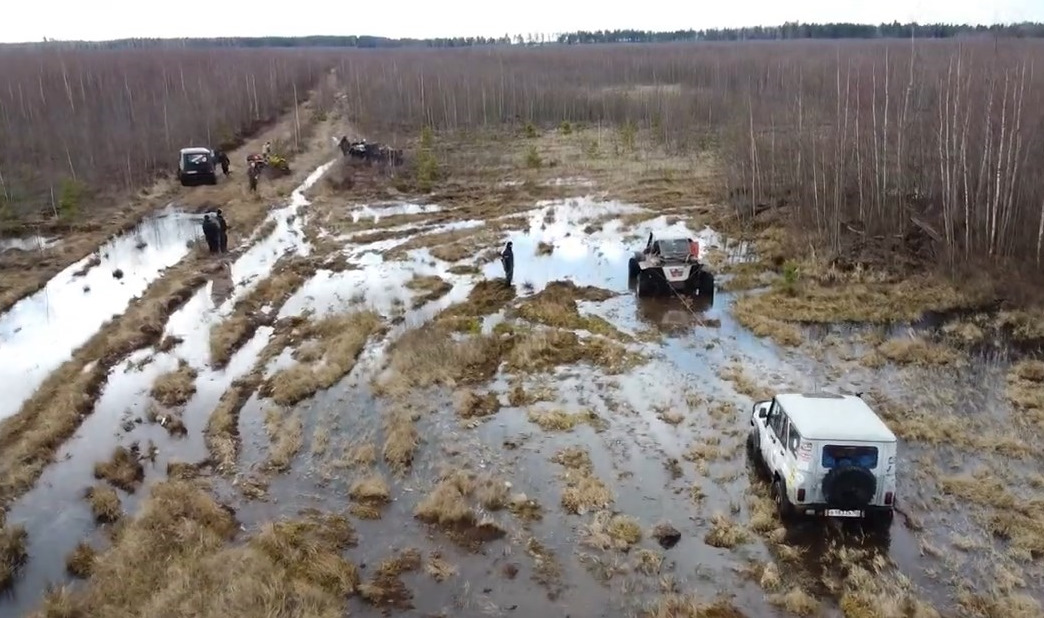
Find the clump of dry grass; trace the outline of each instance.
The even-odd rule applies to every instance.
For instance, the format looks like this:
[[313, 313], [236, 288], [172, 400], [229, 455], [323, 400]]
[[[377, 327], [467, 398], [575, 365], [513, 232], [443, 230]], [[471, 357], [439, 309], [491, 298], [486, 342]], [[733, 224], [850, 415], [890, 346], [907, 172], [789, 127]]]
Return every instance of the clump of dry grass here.
[[605, 420], [592, 411], [588, 410], [577, 412], [569, 412], [559, 409], [544, 410], [530, 409], [528, 413], [528, 419], [545, 431], [567, 432], [582, 424], [589, 424], [597, 428], [604, 428]]
[[609, 374], [618, 374], [629, 370], [640, 364], [645, 359], [639, 354], [629, 352], [625, 347], [614, 341], [598, 336], [580, 338], [572, 331], [553, 328], [537, 328], [523, 331], [516, 339], [515, 343], [506, 355], [507, 367], [510, 371], [521, 372], [536, 372], [549, 370], [562, 366], [584, 363], [599, 367]]
[[401, 404], [395, 404], [382, 411], [382, 425], [385, 437], [382, 454], [389, 466], [398, 474], [404, 474], [412, 464], [415, 453], [420, 443], [420, 437], [414, 422], [420, 417], [417, 412]]
[[66, 556], [66, 571], [74, 577], [85, 578], [89, 577], [93, 571], [97, 558], [97, 552], [89, 543], [81, 542]]
[[[390, 488], [384, 477], [378, 472], [371, 473], [353, 482], [349, 490], [349, 497], [364, 509], [357, 512], [358, 514], [372, 515], [373, 511], [379, 515], [381, 508], [391, 500]], [[368, 516], [362, 518], [371, 519], [375, 517]]]
[[536, 253], [538, 256], [545, 255], [549, 255], [553, 254], [554, 248], [552, 244], [542, 241], [537, 244]]
[[609, 488], [600, 480], [593, 475], [593, 465], [586, 450], [576, 445], [559, 451], [552, 457], [552, 461], [566, 468], [565, 478], [566, 488], [561, 495], [561, 503], [567, 512], [580, 515], [592, 510], [609, 508], [613, 501], [613, 495]]
[[592, 333], [623, 340], [631, 339], [599, 316], [581, 316], [577, 304], [577, 300], [603, 301], [614, 296], [610, 291], [590, 286], [579, 287], [569, 281], [552, 281], [538, 293], [525, 299], [516, 309], [516, 314], [523, 319], [553, 327], [574, 330], [585, 330]]
[[425, 571], [436, 581], [440, 583], [456, 575], [457, 571], [456, 567], [442, 558], [441, 553], [437, 552], [432, 552], [424, 566]]
[[458, 417], [465, 419], [480, 418], [492, 415], [499, 411], [500, 404], [496, 393], [490, 392], [480, 394], [475, 391], [470, 389], [455, 392], [455, 409]]
[[737, 609], [727, 600], [720, 599], [710, 604], [700, 603], [694, 596], [671, 593], [663, 596], [640, 614], [641, 618], [746, 618], [744, 614]]
[[657, 575], [660, 571], [664, 560], [663, 554], [649, 549], [640, 549], [635, 552], [635, 559], [633, 567], [636, 572], [649, 576]]
[[[452, 470], [442, 476], [436, 485], [417, 505], [413, 515], [420, 520], [437, 526], [445, 532], [455, 541], [463, 545], [473, 547], [505, 536], [505, 531], [491, 519], [480, 516], [472, 505], [472, 499], [500, 508], [506, 505], [506, 488], [501, 492], [490, 486], [490, 482], [484, 482], [473, 475], [461, 470]], [[484, 486], [483, 492], [475, 491]]]
[[771, 595], [769, 599], [772, 604], [784, 609], [792, 615], [803, 616], [810, 616], [816, 614], [819, 610], [820, 605], [817, 599], [813, 597], [800, 587], [796, 586], [784, 594]]
[[1034, 412], [1038, 418], [1044, 416], [1044, 361], [1036, 360], [1023, 360], [1014, 364], [1009, 371], [1007, 378], [1006, 396], [1013, 406], [1021, 410]]
[[136, 455], [123, 446], [117, 446], [114, 450], [109, 461], [96, 463], [94, 467], [94, 478], [106, 480], [114, 486], [132, 494], [144, 478], [144, 468]]
[[608, 511], [599, 511], [594, 514], [592, 521], [581, 529], [581, 536], [585, 545], [603, 550], [616, 549], [625, 551], [640, 541], [642, 537], [641, 525], [636, 518], [622, 514], [615, 514]]
[[184, 360], [179, 360], [177, 369], [160, 375], [154, 380], [150, 393], [156, 401], [165, 406], [172, 407], [183, 405], [196, 393], [195, 381], [199, 373]]
[[289, 469], [291, 462], [300, 450], [303, 443], [303, 425], [299, 412], [270, 407], [266, 410], [265, 421], [265, 426], [270, 442], [268, 457], [265, 465], [268, 470], [278, 472], [283, 472]]
[[100, 484], [87, 489], [85, 496], [90, 505], [93, 516], [98, 523], [111, 523], [119, 520], [122, 516], [122, 507], [120, 499], [115, 489], [104, 484]]
[[713, 516], [711, 520], [711, 528], [704, 537], [704, 541], [710, 546], [722, 548], [732, 548], [750, 541], [750, 533], [738, 523], [733, 521], [723, 514], [719, 513]]
[[895, 363], [903, 365], [919, 365], [923, 366], [956, 364], [960, 358], [954, 350], [946, 346], [917, 337], [909, 337], [907, 338], [893, 338], [877, 346], [876, 351], [885, 358]]
[[415, 275], [411, 280], [406, 283], [407, 288], [418, 293], [413, 302], [413, 307], [419, 307], [427, 303], [438, 299], [447, 294], [454, 286], [437, 275]]
[[244, 615], [288, 618], [298, 615], [293, 608], [307, 607], [311, 616], [342, 616], [345, 596], [353, 593], [359, 580], [356, 567], [342, 558], [340, 552], [356, 543], [355, 533], [345, 518], [334, 516], [310, 515], [298, 520], [266, 523], [258, 534], [244, 544], [228, 545], [240, 528], [229, 509], [216, 503], [206, 491], [186, 481], [169, 481], [155, 485], [140, 514], [123, 528], [113, 547], [96, 558], [92, 576], [82, 589], [53, 592], [46, 602], [68, 608], [67, 616], [148, 616], [159, 615], [184, 618], [226, 614], [229, 607]]
[[221, 396], [210, 416], [204, 432], [204, 439], [209, 452], [219, 471], [225, 474], [234, 473], [239, 447], [239, 415], [242, 408], [260, 383], [260, 376], [255, 373], [233, 382]]
[[801, 345], [804, 339], [801, 329], [797, 326], [780, 319], [768, 317], [758, 311], [757, 305], [751, 302], [749, 296], [742, 296], [735, 301], [732, 308], [732, 312], [738, 322], [759, 337], [768, 337], [781, 346], [793, 347]]
[[0, 591], [4, 590], [11, 585], [18, 571], [28, 559], [27, 544], [28, 534], [24, 527], [17, 525], [0, 525]]
[[772, 397], [772, 391], [765, 386], [761, 385], [753, 378], [737, 363], [731, 363], [717, 372], [719, 377], [732, 383], [736, 391], [741, 394], [747, 396], [756, 401], [768, 399]]
[[321, 359], [310, 363], [299, 363], [289, 368], [278, 371], [262, 384], [260, 393], [281, 405], [291, 406], [311, 396], [318, 391], [331, 387], [351, 370], [370, 336], [379, 331], [382, 325], [380, 314], [370, 311], [324, 317], [316, 321], [309, 321], [302, 327], [300, 335], [304, 341], [314, 340], [321, 352]]
[[385, 610], [394, 609], [405, 611], [413, 608], [412, 600], [413, 596], [412, 592], [405, 586], [400, 577], [402, 573], [417, 571], [421, 566], [421, 555], [419, 551], [411, 548], [400, 552], [394, 557], [381, 562], [371, 580], [358, 586], [359, 595], [370, 604]]
[[543, 508], [537, 500], [530, 498], [524, 493], [512, 494], [508, 501], [508, 508], [512, 514], [521, 519], [527, 521], [537, 521], [542, 519], [543, 515]]

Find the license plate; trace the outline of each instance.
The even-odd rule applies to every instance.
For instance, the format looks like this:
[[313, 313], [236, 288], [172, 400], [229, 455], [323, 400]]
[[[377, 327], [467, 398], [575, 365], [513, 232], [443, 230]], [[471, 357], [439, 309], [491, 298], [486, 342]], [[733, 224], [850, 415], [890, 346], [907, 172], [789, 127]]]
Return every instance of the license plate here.
[[863, 516], [863, 512], [859, 510], [826, 509], [825, 516], [832, 517], [858, 518]]

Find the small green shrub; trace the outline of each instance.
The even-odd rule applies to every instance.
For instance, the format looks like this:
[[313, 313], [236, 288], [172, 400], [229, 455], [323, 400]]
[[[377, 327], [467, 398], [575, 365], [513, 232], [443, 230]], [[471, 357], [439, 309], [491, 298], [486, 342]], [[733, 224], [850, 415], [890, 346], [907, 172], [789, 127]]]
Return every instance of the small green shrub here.
[[524, 128], [524, 134], [526, 138], [537, 138], [537, 131], [534, 125], [529, 121]]
[[559, 129], [562, 135], [568, 135], [572, 134], [573, 130], [572, 124], [567, 120], [561, 122]]
[[76, 180], [67, 178], [62, 180], [59, 189], [57, 208], [59, 217], [64, 218], [75, 216], [78, 212], [86, 195], [87, 189], [86, 185]]
[[532, 169], [538, 169], [544, 164], [535, 146], [530, 145], [528, 148], [525, 157], [525, 166]]

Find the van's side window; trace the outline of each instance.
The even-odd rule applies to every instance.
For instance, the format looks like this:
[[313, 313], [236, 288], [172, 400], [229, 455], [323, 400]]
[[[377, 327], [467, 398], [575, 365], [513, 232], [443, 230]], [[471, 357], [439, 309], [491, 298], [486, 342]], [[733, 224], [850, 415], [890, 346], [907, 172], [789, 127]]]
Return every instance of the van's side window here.
[[770, 427], [776, 435], [778, 439], [783, 440], [784, 438], [784, 433], [786, 418], [781, 408], [777, 405], [774, 409], [774, 413], [770, 419]]
[[789, 428], [787, 445], [792, 454], [796, 455], [801, 440], [801, 436], [798, 430], [791, 424]]
[[781, 444], [785, 446], [788, 440], [787, 436], [790, 425], [789, 417], [784, 415], [782, 420], [778, 434]]

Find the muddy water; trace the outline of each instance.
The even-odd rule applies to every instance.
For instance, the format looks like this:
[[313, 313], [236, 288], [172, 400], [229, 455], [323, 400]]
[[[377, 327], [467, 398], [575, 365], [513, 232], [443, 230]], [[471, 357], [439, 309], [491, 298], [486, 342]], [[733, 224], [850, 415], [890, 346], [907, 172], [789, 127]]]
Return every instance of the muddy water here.
[[[361, 544], [349, 554], [364, 565], [363, 578], [397, 547], [439, 552], [459, 569], [458, 576], [438, 585], [422, 572], [403, 577], [415, 594], [416, 616], [445, 610], [449, 615], [621, 616], [658, 595], [661, 582], [626, 568], [633, 556], [584, 546], [584, 530], [593, 515], [566, 515], [560, 507], [562, 469], [549, 459], [560, 448], [579, 444], [590, 451], [596, 475], [614, 489], [614, 510], [636, 517], [645, 529], [667, 520], [682, 532], [682, 541], [666, 551], [646, 537], [640, 546], [664, 553], [663, 574], [672, 576], [681, 590], [709, 598], [724, 593], [750, 616], [781, 615], [766, 603], [765, 592], [736, 572], [750, 560], [771, 561], [772, 553], [757, 536], [733, 550], [714, 548], [703, 541], [715, 513], [743, 522], [749, 518], [748, 496], [757, 480], [742, 451], [752, 400], [718, 375], [722, 367], [737, 362], [762, 385], [782, 389], [853, 388], [877, 376], [848, 367], [839, 374], [795, 351], [784, 351], [749, 334], [730, 317], [731, 294], [719, 292], [712, 302], [683, 307], [677, 299], [635, 299], [628, 290], [627, 260], [649, 232], [698, 238], [705, 249], [725, 248], [731, 259], [743, 259], [743, 246], [733, 252], [712, 229], [694, 231], [660, 216], [626, 230], [616, 220], [587, 228], [593, 218], [638, 212], [634, 207], [585, 199], [543, 203], [529, 215], [528, 228], [504, 234], [515, 245], [517, 286], [523, 294], [538, 291], [551, 280], [567, 279], [620, 292], [603, 303], [582, 303], [582, 310], [601, 315], [625, 332], [655, 334], [642, 340], [651, 362], [624, 376], [605, 376], [586, 368], [561, 368], [549, 378], [561, 407], [593, 410], [608, 423], [601, 431], [584, 425], [568, 433], [545, 433], [527, 420], [525, 411], [507, 406], [473, 430], [454, 419], [448, 393], [436, 394], [418, 424], [424, 443], [411, 472], [393, 486], [393, 500], [381, 521], [357, 521]], [[75, 496], [88, 484], [92, 461], [105, 459], [118, 439], [154, 440], [161, 451], [156, 470], [169, 458], [190, 460], [203, 454], [201, 432], [217, 398], [234, 376], [248, 369], [269, 333], [263, 328], [222, 373], [205, 370], [206, 334], [220, 307], [202, 292], [172, 318], [168, 330], [186, 339], [179, 347], [139, 370], [128, 368], [114, 376], [98, 410], [64, 452], [69, 459], [50, 468], [38, 488], [17, 505], [10, 520], [30, 524], [32, 561], [16, 590], [34, 600], [45, 581], [61, 581], [63, 554], [93, 529], [83, 502]], [[369, 306], [400, 322], [388, 335], [372, 342], [346, 380], [299, 406], [305, 439], [289, 473], [273, 477], [266, 501], [244, 501], [234, 485], [219, 479], [218, 494], [235, 505], [246, 528], [311, 507], [342, 512], [354, 473], [332, 463], [353, 440], [381, 444], [380, 403], [368, 390], [369, 379], [381, 368], [383, 348], [405, 329], [420, 326], [441, 308], [465, 298], [474, 281], [451, 273], [424, 248], [410, 251], [406, 260], [388, 262], [378, 253], [396, 245], [385, 241], [366, 246], [348, 245], [344, 251], [357, 269], [335, 274], [322, 271], [283, 306], [283, 314]], [[508, 540], [488, 543], [479, 555], [469, 554], [412, 517], [413, 508], [430, 487], [437, 468], [445, 464], [498, 474], [544, 506], [544, 521], [524, 526], [505, 512], [491, 515], [509, 530]], [[114, 436], [126, 407], [141, 411], [151, 379], [180, 356], [201, 370], [196, 394], [184, 413], [190, 436], [171, 441], [160, 428], [142, 424], [123, 439]], [[953, 595], [940, 568], [919, 555], [920, 539], [896, 521], [889, 538], [873, 541], [873, 549], [886, 555], [935, 602], [944, 608]], [[814, 560], [831, 541], [856, 546], [856, 534], [811, 523], [790, 529], [788, 542], [809, 548], [799, 576], [816, 578], [824, 567]], [[253, 397], [241, 411], [241, 470], [255, 470], [267, 456], [263, 401]], [[440, 275], [454, 285], [449, 295], [415, 309], [403, 284], [415, 273]], [[555, 583], [540, 587], [523, 544], [531, 535], [552, 552], [562, 572]], [[724, 456], [701, 466], [682, 458], [691, 445], [716, 436]], [[53, 504], [62, 504], [67, 532], [49, 528], [35, 520]], [[691, 405], [692, 397], [731, 404], [734, 415], [712, 423], [707, 404]], [[901, 479], [900, 494], [915, 495], [917, 483], [912, 476]], [[499, 263], [479, 264], [487, 277], [501, 277]], [[664, 409], [683, 414], [677, 425], [663, 421]], [[501, 570], [508, 563], [521, 569], [514, 579], [505, 578]], [[552, 255], [536, 255], [540, 242], [553, 245]], [[507, 376], [499, 376], [491, 388], [506, 392]], [[352, 599], [355, 612], [367, 616], [374, 611]], [[292, 241], [269, 250], [301, 250]], [[239, 290], [257, 277], [239, 276]], [[677, 459], [681, 476], [664, 464]], [[23, 598], [14, 601], [19, 610], [32, 604]], [[904, 464], [917, 452], [901, 450]], [[132, 506], [145, 489], [124, 500]], [[145, 485], [163, 477], [150, 472]]]
[[19, 251], [23, 252], [42, 251], [54, 246], [61, 241], [57, 238], [50, 238], [38, 235], [26, 237], [0, 238], [0, 254], [10, 251]]
[[[262, 328], [232, 358], [225, 369], [214, 371], [209, 368], [209, 327], [220, 318], [219, 309], [241, 295], [248, 284], [268, 274], [279, 255], [289, 250], [304, 254], [310, 250], [301, 231], [300, 210], [308, 204], [302, 193], [321, 176], [324, 165], [293, 193], [289, 205], [272, 213], [278, 224], [273, 232], [230, 261], [228, 270], [220, 272], [169, 319], [165, 333], [184, 340], [170, 352], [138, 351], [110, 373], [106, 386], [93, 411], [74, 436], [60, 450], [55, 464], [46, 469], [34, 489], [12, 506], [7, 520], [24, 525], [29, 533], [30, 561], [16, 580], [13, 594], [0, 600], [0, 615], [19, 615], [35, 606], [48, 582], [65, 582], [64, 558], [84, 538], [100, 539], [82, 492], [97, 482], [93, 477], [93, 464], [107, 460], [116, 446], [138, 442], [144, 453], [150, 443], [157, 447], [155, 462], [145, 462], [146, 476], [142, 486], [131, 494], [118, 490], [126, 513], [133, 513], [151, 485], [165, 478], [166, 464], [172, 461], [195, 462], [207, 456], [202, 432], [217, 401], [233, 380], [249, 372], [271, 333], [271, 328]], [[195, 394], [180, 412], [189, 433], [184, 437], [171, 437], [162, 426], [147, 421], [149, 408], [154, 406], [148, 392], [156, 376], [176, 368], [179, 358], [188, 361], [198, 372]], [[226, 301], [214, 302], [214, 286], [230, 286]], [[51, 517], [56, 505], [61, 505], [60, 516]]]
[[[5, 384], [5, 395], [0, 401], [0, 419], [12, 415], [49, 373], [70, 357], [73, 350], [86, 341], [104, 322], [124, 311], [133, 298], [143, 293], [164, 269], [180, 261], [190, 249], [190, 243], [201, 234], [200, 219], [196, 216], [168, 210], [143, 222], [132, 230], [107, 242], [93, 255], [67, 268], [53, 278], [43, 289], [19, 302], [0, 318], [0, 383]], [[87, 267], [87, 272], [81, 276], [74, 274]]]

